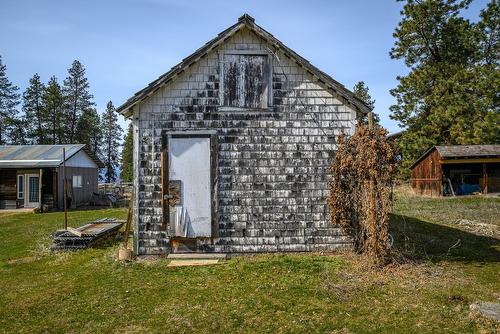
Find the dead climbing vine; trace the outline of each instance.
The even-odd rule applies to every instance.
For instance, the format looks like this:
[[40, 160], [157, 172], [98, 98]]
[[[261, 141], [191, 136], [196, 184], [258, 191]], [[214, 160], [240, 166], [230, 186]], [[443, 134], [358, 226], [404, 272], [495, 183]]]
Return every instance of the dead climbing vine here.
[[390, 252], [388, 237], [389, 214], [392, 202], [392, 188], [396, 166], [396, 153], [392, 144], [387, 138], [387, 133], [383, 128], [376, 126], [371, 128], [362, 125], [357, 127], [355, 134], [349, 137], [340, 134], [337, 142], [338, 148], [332, 163], [331, 170], [332, 176], [329, 186], [329, 192], [328, 203], [331, 215], [332, 223], [340, 225], [343, 231], [351, 235], [357, 252], [366, 254], [372, 258], [376, 264], [385, 264], [389, 260]]

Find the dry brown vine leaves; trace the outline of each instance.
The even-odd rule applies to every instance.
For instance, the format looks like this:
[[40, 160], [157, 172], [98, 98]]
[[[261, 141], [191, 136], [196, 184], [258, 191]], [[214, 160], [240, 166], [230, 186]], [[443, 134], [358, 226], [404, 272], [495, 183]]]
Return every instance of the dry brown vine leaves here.
[[328, 204], [333, 224], [338, 224], [344, 231], [352, 236], [356, 251], [367, 254], [378, 264], [386, 263], [389, 258], [390, 252], [388, 241], [388, 230], [389, 214], [392, 202], [392, 188], [396, 166], [396, 152], [392, 142], [388, 140], [386, 130], [378, 126], [371, 127], [360, 125], [352, 136], [340, 135], [337, 142], [338, 148], [333, 160], [331, 168], [332, 176], [329, 185], [329, 191]]

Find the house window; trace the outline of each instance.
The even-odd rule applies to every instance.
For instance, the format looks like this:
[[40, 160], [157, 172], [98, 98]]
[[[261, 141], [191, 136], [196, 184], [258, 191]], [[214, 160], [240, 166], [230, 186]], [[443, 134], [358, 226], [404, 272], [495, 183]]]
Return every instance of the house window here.
[[267, 108], [270, 94], [270, 77], [271, 79], [269, 60], [269, 56], [261, 54], [223, 54], [223, 60], [221, 68], [222, 74], [222, 105], [226, 107], [247, 108]]
[[18, 175], [17, 188], [18, 195], [18, 199], [24, 199], [24, 175]]
[[74, 175], [72, 178], [72, 184], [73, 188], [81, 188], [82, 186], [82, 176], [80, 175]]

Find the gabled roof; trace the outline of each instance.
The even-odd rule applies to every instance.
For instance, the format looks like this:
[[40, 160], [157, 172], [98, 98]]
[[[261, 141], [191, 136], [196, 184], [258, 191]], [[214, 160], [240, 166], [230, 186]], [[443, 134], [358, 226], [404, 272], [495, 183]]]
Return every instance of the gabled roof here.
[[274, 48], [282, 52], [288, 57], [294, 59], [298, 65], [304, 68], [320, 82], [326, 86], [348, 105], [354, 106], [356, 110], [365, 113], [371, 112], [372, 108], [367, 105], [350, 91], [337, 81], [311, 64], [305, 59], [289, 48], [277, 39], [271, 34], [255, 23], [255, 19], [247, 14], [245, 14], [238, 19], [238, 22], [218, 34], [218, 36], [208, 42], [170, 70], [156, 79], [143, 89], [139, 91], [116, 110], [126, 117], [130, 117], [132, 108], [137, 104], [150, 96], [160, 89], [163, 85], [168, 83], [178, 76], [188, 67], [218, 47], [229, 38], [243, 28], [247, 28], [268, 42]]
[[97, 158], [85, 150], [85, 144], [68, 144], [66, 145], [4, 145], [0, 146], [0, 168], [29, 168], [58, 167], [63, 163], [63, 146], [65, 149], [66, 161], [82, 150], [101, 168], [104, 167], [103, 163]]
[[500, 157], [500, 145], [441, 145], [439, 146], [434, 146], [430, 148], [418, 159], [409, 167], [412, 169], [421, 161], [430, 154], [433, 150], [437, 150], [442, 160], [448, 159], [461, 158], [475, 158], [496, 157]]

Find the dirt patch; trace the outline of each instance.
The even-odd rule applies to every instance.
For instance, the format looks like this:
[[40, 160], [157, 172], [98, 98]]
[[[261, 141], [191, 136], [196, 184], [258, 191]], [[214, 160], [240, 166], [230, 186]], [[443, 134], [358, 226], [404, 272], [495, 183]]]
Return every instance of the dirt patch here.
[[423, 264], [408, 260], [409, 259], [398, 258], [389, 265], [382, 267], [373, 266], [373, 262], [368, 257], [352, 254], [348, 259], [349, 265], [344, 267], [338, 272], [326, 274], [323, 280], [323, 287], [334, 299], [341, 300], [350, 300], [361, 296], [367, 291], [391, 286], [400, 289], [408, 291], [416, 291], [422, 288], [428, 287], [434, 284], [446, 284], [447, 281], [456, 280], [457, 278], [446, 274], [441, 267], [430, 264]]
[[33, 213], [33, 209], [32, 208], [26, 209], [28, 208], [24, 209], [23, 208], [21, 209], [4, 209], [0, 210], [0, 223], [7, 220], [4, 220], [3, 218], [19, 214], [28, 213]]
[[477, 222], [465, 219], [458, 219], [452, 224], [458, 225], [465, 230], [467, 230], [480, 235], [491, 236], [500, 236], [500, 230], [498, 226], [491, 224]]

